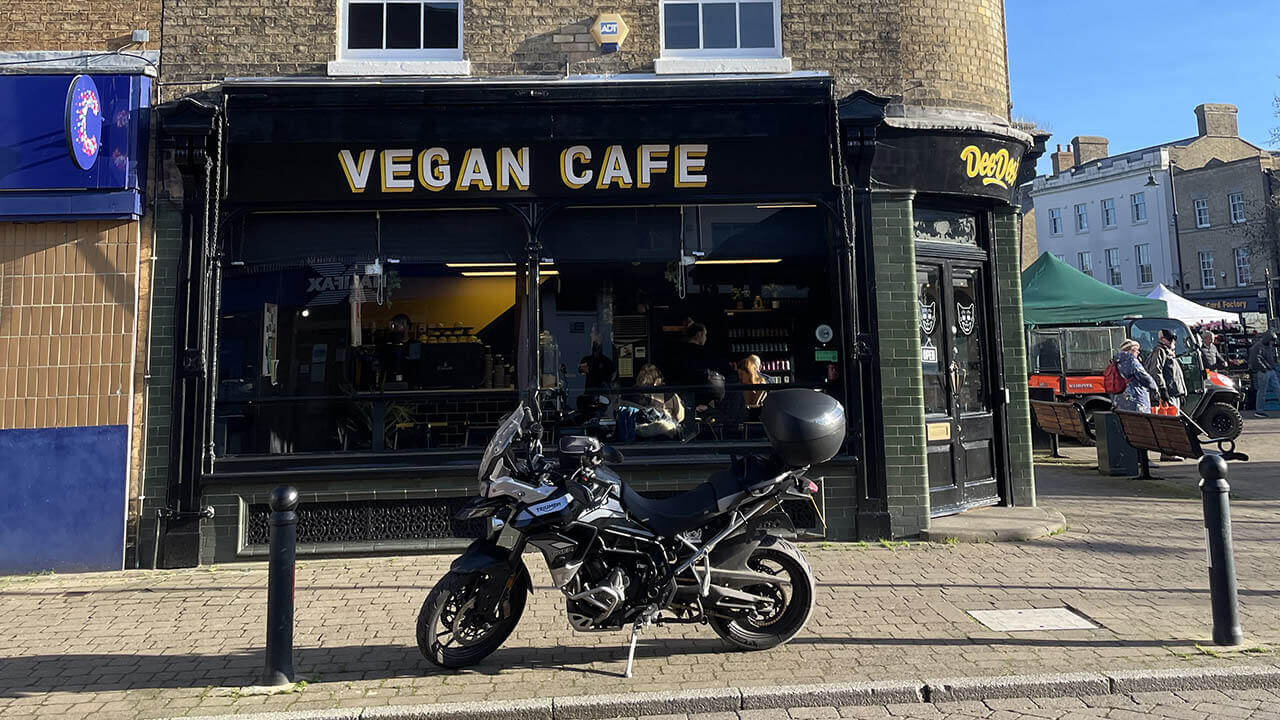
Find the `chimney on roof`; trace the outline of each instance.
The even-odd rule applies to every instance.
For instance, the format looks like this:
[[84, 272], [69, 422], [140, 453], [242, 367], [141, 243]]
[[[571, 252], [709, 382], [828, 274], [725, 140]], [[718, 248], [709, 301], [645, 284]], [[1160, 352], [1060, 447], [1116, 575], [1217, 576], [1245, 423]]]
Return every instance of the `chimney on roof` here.
[[1071, 145], [1067, 146], [1065, 152], [1061, 144], [1059, 144], [1056, 151], [1051, 154], [1051, 158], [1053, 174], [1057, 175], [1070, 170], [1074, 164], [1074, 159], [1072, 154]]
[[1108, 148], [1109, 142], [1107, 138], [1096, 136], [1078, 136], [1072, 139], [1076, 166], [1081, 166], [1092, 161], [1107, 157], [1109, 153]]
[[1217, 136], [1234, 137], [1238, 136], [1237, 115], [1237, 107], [1230, 104], [1213, 104], [1206, 103], [1197, 106], [1194, 110], [1197, 120], [1198, 136]]

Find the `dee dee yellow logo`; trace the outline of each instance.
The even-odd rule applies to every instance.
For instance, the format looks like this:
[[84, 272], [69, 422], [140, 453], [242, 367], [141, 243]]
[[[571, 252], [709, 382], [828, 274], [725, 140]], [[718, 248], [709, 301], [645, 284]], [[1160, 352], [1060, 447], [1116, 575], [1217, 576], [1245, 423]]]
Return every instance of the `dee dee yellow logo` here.
[[1016, 181], [1019, 165], [1019, 161], [1012, 158], [1007, 150], [1003, 148], [995, 152], [984, 152], [974, 145], [968, 145], [961, 152], [961, 158], [966, 164], [966, 173], [969, 178], [976, 178], [981, 177], [984, 185], [997, 185], [1002, 188], [1009, 189]]

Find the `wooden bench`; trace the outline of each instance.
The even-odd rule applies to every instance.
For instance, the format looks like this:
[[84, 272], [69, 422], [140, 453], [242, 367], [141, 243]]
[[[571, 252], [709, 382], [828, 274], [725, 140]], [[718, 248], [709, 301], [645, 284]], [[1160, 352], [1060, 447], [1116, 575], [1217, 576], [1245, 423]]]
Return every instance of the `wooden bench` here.
[[1119, 419], [1122, 433], [1131, 446], [1140, 451], [1141, 479], [1151, 479], [1147, 451], [1156, 451], [1162, 454], [1187, 458], [1200, 458], [1206, 453], [1199, 436], [1206, 435], [1205, 443], [1216, 443], [1218, 447], [1217, 453], [1227, 460], [1248, 460], [1248, 454], [1236, 452], [1234, 440], [1227, 438], [1212, 438], [1185, 415], [1171, 416], [1116, 410], [1115, 415]]
[[1057, 458], [1066, 457], [1060, 453], [1059, 436], [1067, 436], [1087, 445], [1095, 439], [1093, 431], [1088, 427], [1082, 406], [1077, 403], [1070, 403], [1030, 400], [1033, 415], [1037, 424], [1042, 430], [1050, 434], [1051, 456]]

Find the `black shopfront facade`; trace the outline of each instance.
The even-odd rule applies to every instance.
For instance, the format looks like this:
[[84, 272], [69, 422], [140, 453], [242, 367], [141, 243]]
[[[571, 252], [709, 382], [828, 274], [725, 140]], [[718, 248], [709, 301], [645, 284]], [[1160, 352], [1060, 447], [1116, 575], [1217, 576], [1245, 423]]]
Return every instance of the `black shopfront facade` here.
[[[498, 418], [535, 393], [551, 434], [597, 434], [624, 450], [623, 476], [647, 493], [668, 493], [694, 485], [738, 454], [767, 448], [757, 415], [768, 390], [805, 386], [835, 395], [850, 411], [846, 449], [823, 470], [823, 492], [817, 506], [787, 508], [795, 529], [835, 539], [890, 537], [893, 485], [885, 460], [874, 292], [878, 291], [867, 238], [855, 238], [854, 226], [872, 227], [864, 177], [844, 146], [830, 78], [807, 74], [768, 79], [520, 81], [393, 83], [258, 79], [226, 82], [215, 101], [182, 100], [162, 110], [161, 144], [184, 177], [183, 232], [191, 252], [180, 267], [177, 364], [166, 522], [159, 552], [161, 566], [257, 557], [265, 551], [267, 494], [282, 482], [300, 489], [300, 552], [410, 551], [450, 546], [468, 531], [449, 520], [474, 491], [474, 465]], [[658, 408], [675, 422], [646, 424], [645, 408]], [[725, 390], [708, 389], [703, 369], [720, 373]]]

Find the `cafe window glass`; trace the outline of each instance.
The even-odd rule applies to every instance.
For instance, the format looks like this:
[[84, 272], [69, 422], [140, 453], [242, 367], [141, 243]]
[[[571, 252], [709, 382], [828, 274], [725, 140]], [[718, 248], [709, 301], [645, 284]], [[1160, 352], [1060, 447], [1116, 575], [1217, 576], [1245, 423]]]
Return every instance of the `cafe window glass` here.
[[758, 414], [770, 391], [788, 387], [818, 388], [842, 397], [840, 341], [827, 253], [828, 226], [825, 216], [813, 205], [712, 205], [700, 206], [631, 208], [567, 208], [548, 220], [543, 232], [544, 252], [555, 273], [541, 287], [541, 386], [556, 400], [561, 434], [592, 434], [618, 445], [632, 444], [660, 451], [694, 447], [726, 448], [767, 443]]
[[517, 301], [525, 233], [514, 217], [497, 210], [466, 211], [255, 215], [232, 229], [222, 283], [219, 319], [215, 449], [219, 457], [344, 452], [475, 453], [484, 446], [497, 421], [516, 402], [516, 338], [521, 305]]
[[918, 240], [978, 245], [978, 239], [976, 217], [971, 214], [918, 207], [913, 209], [914, 236]]

